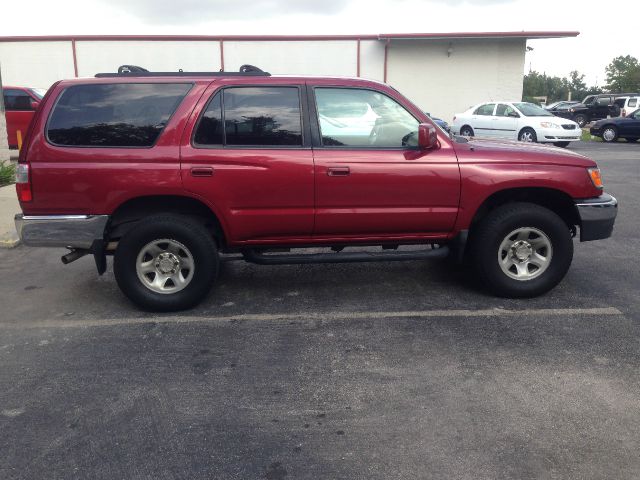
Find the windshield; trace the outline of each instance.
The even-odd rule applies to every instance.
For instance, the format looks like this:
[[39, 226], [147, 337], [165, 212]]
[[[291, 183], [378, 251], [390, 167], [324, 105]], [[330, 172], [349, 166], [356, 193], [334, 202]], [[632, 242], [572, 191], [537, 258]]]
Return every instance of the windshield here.
[[547, 117], [554, 115], [543, 108], [531, 103], [527, 103], [521, 102], [523, 103], [516, 103], [512, 104], [525, 116], [532, 117]]
[[39, 99], [42, 99], [46, 93], [47, 89], [33, 88], [28, 89]]

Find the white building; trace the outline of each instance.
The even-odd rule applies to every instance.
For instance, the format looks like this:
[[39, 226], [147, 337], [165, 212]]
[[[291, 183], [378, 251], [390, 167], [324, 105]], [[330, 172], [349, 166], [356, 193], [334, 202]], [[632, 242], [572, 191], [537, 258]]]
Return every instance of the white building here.
[[151, 71], [200, 71], [237, 70], [243, 64], [253, 64], [273, 74], [296, 74], [364, 77], [389, 83], [426, 111], [450, 121], [454, 114], [480, 102], [501, 99], [521, 100], [526, 44], [527, 39], [556, 38], [577, 36], [578, 32], [519, 32], [357, 35], [333, 36], [82, 36], [0, 37], [0, 65], [3, 82], [7, 85], [47, 88], [58, 79], [92, 76], [99, 72], [113, 72], [122, 64], [139, 65]]

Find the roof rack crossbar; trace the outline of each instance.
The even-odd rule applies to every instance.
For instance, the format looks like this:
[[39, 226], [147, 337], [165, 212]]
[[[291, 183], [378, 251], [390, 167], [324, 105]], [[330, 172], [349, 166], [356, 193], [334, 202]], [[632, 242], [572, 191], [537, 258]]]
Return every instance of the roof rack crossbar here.
[[113, 72], [99, 73], [95, 74], [95, 78], [130, 77], [160, 77], [183, 76], [223, 77], [236, 76], [271, 76], [270, 72], [265, 72], [259, 68], [252, 65], [242, 65], [237, 72], [222, 71], [206, 72], [186, 72], [181, 69], [177, 72], [151, 72], [141, 67], [133, 65], [123, 65], [119, 67], [117, 72]]

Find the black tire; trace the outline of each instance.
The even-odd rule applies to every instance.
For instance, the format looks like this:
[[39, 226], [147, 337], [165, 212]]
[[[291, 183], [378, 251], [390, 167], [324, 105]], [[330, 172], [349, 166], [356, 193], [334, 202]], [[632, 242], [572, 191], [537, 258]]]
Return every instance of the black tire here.
[[586, 115], [582, 114], [579, 114], [575, 116], [573, 120], [578, 124], [580, 128], [583, 128], [588, 122], [588, 118]]
[[[144, 310], [163, 312], [183, 310], [196, 306], [208, 293], [219, 272], [219, 260], [216, 244], [208, 230], [200, 223], [185, 216], [170, 214], [163, 214], [149, 217], [139, 222], [119, 241], [114, 260], [114, 272], [117, 283], [121, 290], [131, 301]], [[183, 289], [174, 293], [158, 293], [145, 286], [138, 276], [136, 265], [139, 254], [148, 243], [161, 239], [169, 239], [185, 246], [191, 254], [194, 268], [190, 281]]]
[[[562, 280], [569, 268], [573, 257], [573, 242], [569, 227], [556, 213], [539, 205], [523, 202], [506, 204], [491, 211], [481, 222], [472, 234], [471, 246], [471, 258], [479, 283], [498, 296], [513, 298], [524, 298], [538, 296], [550, 290]], [[540, 275], [527, 280], [518, 280], [510, 277], [502, 269], [498, 260], [502, 242], [508, 238], [509, 234], [521, 228], [534, 228], [544, 233], [550, 242], [551, 254], [548, 265]]]
[[602, 128], [601, 135], [603, 142], [612, 143], [618, 141], [618, 132], [616, 127], [612, 125], [607, 125]]
[[473, 128], [467, 125], [464, 125], [460, 130], [460, 135], [463, 136], [472, 137], [474, 136], [474, 132]]
[[554, 145], [558, 147], [565, 148], [571, 143], [567, 141], [562, 141], [560, 142], [554, 142]]
[[[537, 141], [537, 136], [536, 131], [531, 128], [527, 127], [522, 129], [518, 135], [518, 140], [524, 142], [532, 143], [536, 143]], [[526, 139], [530, 138], [530, 140]]]

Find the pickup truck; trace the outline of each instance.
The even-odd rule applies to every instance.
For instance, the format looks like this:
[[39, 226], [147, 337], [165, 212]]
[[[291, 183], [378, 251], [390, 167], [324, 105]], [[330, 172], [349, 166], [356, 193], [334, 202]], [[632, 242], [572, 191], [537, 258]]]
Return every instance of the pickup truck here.
[[478, 284], [499, 296], [528, 297], [544, 294], [562, 280], [572, 261], [574, 236], [585, 242], [610, 237], [617, 211], [617, 200], [605, 192], [596, 162], [570, 151], [539, 145], [451, 136], [436, 125], [425, 113], [389, 85], [362, 79], [272, 75], [246, 65], [238, 72], [150, 72], [132, 67], [90, 78], [61, 81], [51, 87], [36, 112], [19, 159], [16, 188], [22, 211], [14, 221], [25, 246], [66, 248], [65, 265], [87, 254], [93, 255], [99, 275], [106, 271], [106, 258], [112, 254], [115, 279], [124, 294], [139, 307], [159, 312], [191, 308], [208, 295], [224, 259], [231, 257], [265, 265], [378, 261], [413, 261], [444, 257], [470, 265]]

